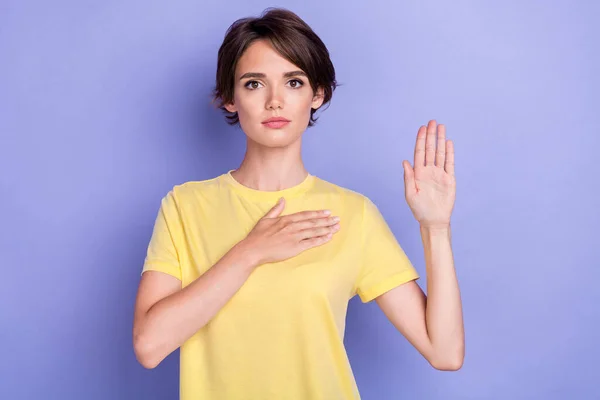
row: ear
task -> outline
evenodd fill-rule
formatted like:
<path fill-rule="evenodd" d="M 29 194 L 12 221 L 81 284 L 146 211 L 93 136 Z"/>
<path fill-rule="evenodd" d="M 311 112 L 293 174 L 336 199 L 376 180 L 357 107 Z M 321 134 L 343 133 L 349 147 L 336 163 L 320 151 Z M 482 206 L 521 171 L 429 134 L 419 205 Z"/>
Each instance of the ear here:
<path fill-rule="evenodd" d="M 324 91 L 322 86 L 318 87 L 311 104 L 311 108 L 316 109 L 317 109 L 323 104 L 324 98 Z"/>
<path fill-rule="evenodd" d="M 237 112 L 237 109 L 234 103 L 232 102 L 233 103 L 228 103 L 223 105 L 226 110 L 231 113 L 233 113 Z"/>

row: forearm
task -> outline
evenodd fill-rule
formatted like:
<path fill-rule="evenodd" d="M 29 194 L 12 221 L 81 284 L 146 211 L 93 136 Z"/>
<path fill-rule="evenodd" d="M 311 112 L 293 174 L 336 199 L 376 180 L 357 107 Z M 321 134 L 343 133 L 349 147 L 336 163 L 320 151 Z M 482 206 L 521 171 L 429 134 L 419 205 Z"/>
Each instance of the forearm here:
<path fill-rule="evenodd" d="M 424 249 L 426 266 L 427 286 L 426 322 L 428 332 L 436 357 L 436 362 L 442 366 L 458 367 L 462 364 L 464 357 L 464 331 L 461 298 L 453 258 L 451 243 L 451 233 L 450 226 L 434 228 L 421 227 L 421 233 Z"/>
<path fill-rule="evenodd" d="M 147 312 L 139 335 L 144 344 L 140 346 L 143 350 L 144 357 L 151 366 L 156 366 L 168 355 L 179 347 L 212 319 L 244 284 L 257 264 L 247 248 L 242 242 L 235 246 L 207 271 L 198 278 L 181 290 L 174 293 L 157 302 Z"/>

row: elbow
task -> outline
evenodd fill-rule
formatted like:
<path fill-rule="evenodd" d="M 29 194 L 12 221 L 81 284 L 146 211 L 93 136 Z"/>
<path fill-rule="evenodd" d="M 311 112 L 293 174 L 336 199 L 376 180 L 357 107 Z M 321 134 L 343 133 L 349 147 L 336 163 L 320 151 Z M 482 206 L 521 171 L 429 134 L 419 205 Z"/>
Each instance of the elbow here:
<path fill-rule="evenodd" d="M 155 368 L 159 364 L 158 362 L 154 362 L 152 359 L 148 358 L 140 357 L 141 356 L 136 356 L 139 363 L 145 368 L 150 370 Z"/>
<path fill-rule="evenodd" d="M 141 336 L 135 334 L 133 342 L 134 352 L 137 360 L 144 368 L 149 369 L 153 369 L 160 364 L 160 360 L 155 354 L 155 347 Z"/>
<path fill-rule="evenodd" d="M 443 371 L 457 371 L 461 369 L 464 363 L 465 354 L 465 350 L 464 341 L 462 343 L 453 348 L 449 351 L 439 352 L 441 351 L 434 351 L 433 356 L 429 361 L 432 367 L 438 370 Z"/>
<path fill-rule="evenodd" d="M 437 362 L 433 363 L 432 361 L 431 365 L 436 369 L 442 371 L 457 371 L 462 368 L 464 361 L 463 359 L 458 359 L 460 360 L 456 360 L 441 362 Z"/>
<path fill-rule="evenodd" d="M 458 355 L 442 357 L 438 356 L 434 357 L 430 362 L 431 366 L 436 369 L 442 371 L 457 371 L 463 367 L 464 361 L 464 351 L 460 351 Z"/>

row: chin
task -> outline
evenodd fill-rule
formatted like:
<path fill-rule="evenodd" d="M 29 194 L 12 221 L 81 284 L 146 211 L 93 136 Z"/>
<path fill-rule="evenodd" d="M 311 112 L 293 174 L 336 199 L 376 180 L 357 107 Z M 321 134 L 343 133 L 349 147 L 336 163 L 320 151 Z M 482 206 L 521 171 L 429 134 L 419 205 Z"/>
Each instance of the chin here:
<path fill-rule="evenodd" d="M 292 144 L 298 140 L 300 135 L 292 133 L 284 128 L 280 129 L 267 129 L 250 136 L 252 140 L 261 145 L 267 147 L 286 147 Z"/>

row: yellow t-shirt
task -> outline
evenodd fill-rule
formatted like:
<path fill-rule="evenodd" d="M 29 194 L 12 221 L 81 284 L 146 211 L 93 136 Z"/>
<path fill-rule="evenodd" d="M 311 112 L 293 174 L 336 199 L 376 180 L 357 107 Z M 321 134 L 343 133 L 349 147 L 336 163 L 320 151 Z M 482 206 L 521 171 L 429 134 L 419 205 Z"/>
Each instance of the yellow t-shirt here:
<path fill-rule="evenodd" d="M 375 204 L 362 194 L 336 185 L 309 174 L 303 182 L 293 187 L 278 191 L 260 191 L 245 186 L 235 180 L 230 171 L 215 178 L 176 185 L 162 200 L 142 270 L 161 271 L 180 279 L 184 288 L 214 265 L 234 244 L 245 238 L 259 219 L 275 205 L 279 197 L 285 196 L 286 205 L 282 215 L 308 210 L 328 209 L 340 217 L 340 230 L 325 244 L 305 251 L 287 260 L 258 266 L 239 290 L 211 320 L 180 347 L 180 400 L 315 400 L 360 399 L 359 394 L 343 343 L 347 306 L 350 299 L 357 294 L 364 303 L 399 285 L 420 277 L 396 240 Z"/>

